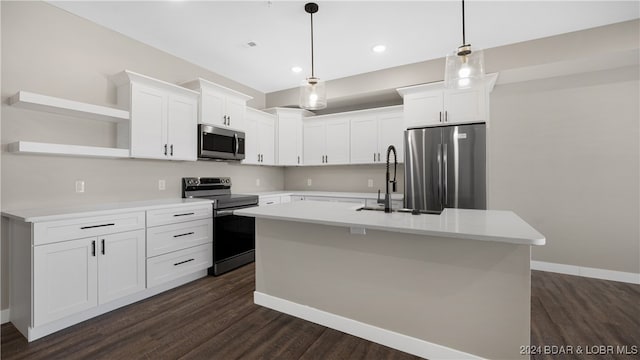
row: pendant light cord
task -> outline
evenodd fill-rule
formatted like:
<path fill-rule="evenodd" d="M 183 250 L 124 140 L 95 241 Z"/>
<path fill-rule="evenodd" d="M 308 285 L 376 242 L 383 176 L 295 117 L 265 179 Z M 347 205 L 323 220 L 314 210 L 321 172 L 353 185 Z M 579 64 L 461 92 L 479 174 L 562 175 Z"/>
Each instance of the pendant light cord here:
<path fill-rule="evenodd" d="M 311 15 L 311 68 L 312 72 L 311 77 L 315 77 L 314 72 L 314 45 L 313 26 L 313 13 L 309 14 Z"/>
<path fill-rule="evenodd" d="M 465 32 L 465 15 L 464 4 L 464 0 L 462 0 L 462 29 L 463 45 L 466 45 Z"/>

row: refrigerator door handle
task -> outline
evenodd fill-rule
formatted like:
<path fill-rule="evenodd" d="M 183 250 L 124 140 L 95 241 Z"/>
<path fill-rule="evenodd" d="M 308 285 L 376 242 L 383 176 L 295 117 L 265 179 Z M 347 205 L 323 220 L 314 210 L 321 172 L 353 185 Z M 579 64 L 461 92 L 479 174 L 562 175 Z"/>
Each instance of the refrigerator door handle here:
<path fill-rule="evenodd" d="M 448 146 L 445 142 L 445 144 L 443 144 L 443 156 L 444 178 L 444 193 L 443 197 L 444 199 L 443 204 L 445 205 L 447 204 L 448 194 L 448 159 L 447 154 Z"/>
<path fill-rule="evenodd" d="M 442 144 L 438 144 L 437 152 L 438 174 L 438 197 L 440 204 L 441 208 L 443 204 L 442 199 L 443 190 L 442 192 Z"/>

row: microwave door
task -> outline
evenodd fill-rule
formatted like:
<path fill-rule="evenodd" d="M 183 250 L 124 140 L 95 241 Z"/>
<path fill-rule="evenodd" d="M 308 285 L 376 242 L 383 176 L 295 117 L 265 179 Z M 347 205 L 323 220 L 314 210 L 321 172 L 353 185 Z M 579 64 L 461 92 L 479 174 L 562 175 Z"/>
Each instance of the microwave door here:
<path fill-rule="evenodd" d="M 213 133 L 205 132 L 201 132 L 200 140 L 200 157 L 224 159 L 235 159 L 234 152 L 235 150 L 234 137 Z"/>

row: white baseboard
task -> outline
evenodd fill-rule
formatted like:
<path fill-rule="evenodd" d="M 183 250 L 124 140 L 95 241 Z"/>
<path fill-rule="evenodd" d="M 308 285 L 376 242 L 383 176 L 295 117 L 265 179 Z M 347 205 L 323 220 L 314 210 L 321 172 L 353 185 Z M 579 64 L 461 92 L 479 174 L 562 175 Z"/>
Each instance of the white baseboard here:
<path fill-rule="evenodd" d="M 578 276 L 608 280 L 636 284 L 640 284 L 640 273 L 636 273 L 616 271 L 596 268 L 585 267 L 570 265 L 531 260 L 531 269 L 536 270 L 559 273 Z"/>
<path fill-rule="evenodd" d="M 255 291 L 254 296 L 254 303 L 259 305 L 334 329 L 420 357 L 432 359 L 482 359 L 481 357 L 412 337 L 364 323 L 286 300 Z"/>
<path fill-rule="evenodd" d="M 9 322 L 10 320 L 10 309 L 5 309 L 0 311 L 0 324 L 4 324 Z"/>

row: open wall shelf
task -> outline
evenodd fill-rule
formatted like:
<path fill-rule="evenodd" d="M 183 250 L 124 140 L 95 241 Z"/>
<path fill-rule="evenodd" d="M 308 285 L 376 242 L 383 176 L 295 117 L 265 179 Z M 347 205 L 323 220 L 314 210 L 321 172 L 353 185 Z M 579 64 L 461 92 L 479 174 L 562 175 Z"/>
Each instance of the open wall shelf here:
<path fill-rule="evenodd" d="M 75 156 L 109 158 L 130 158 L 130 153 L 129 149 L 113 148 L 74 145 L 43 143 L 36 142 L 18 141 L 8 145 L 8 151 L 13 153 L 26 154 L 39 154 L 52 155 Z"/>
<path fill-rule="evenodd" d="M 35 93 L 24 91 L 20 91 L 9 99 L 9 104 L 15 106 L 22 108 L 41 111 L 63 115 L 95 120 L 113 122 L 129 121 L 130 113 L 124 110 L 102 106 L 84 103 Z"/>

